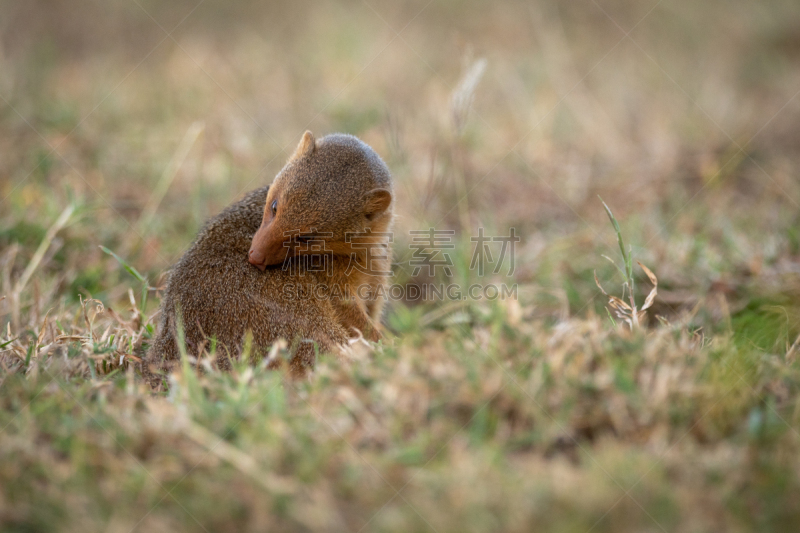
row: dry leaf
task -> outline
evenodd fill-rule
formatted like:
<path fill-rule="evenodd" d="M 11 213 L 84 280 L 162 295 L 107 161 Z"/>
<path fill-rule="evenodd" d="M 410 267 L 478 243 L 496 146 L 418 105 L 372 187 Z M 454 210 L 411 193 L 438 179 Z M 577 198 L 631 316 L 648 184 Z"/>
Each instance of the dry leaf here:
<path fill-rule="evenodd" d="M 37 339 L 37 347 L 42 344 L 47 328 L 47 323 L 49 314 L 52 310 L 52 308 L 47 311 L 45 316 L 39 333 Z"/>
<path fill-rule="evenodd" d="M 609 296 L 609 304 L 616 308 L 623 309 L 628 312 L 631 311 L 631 307 L 621 299 L 614 296 Z"/>
<path fill-rule="evenodd" d="M 597 286 L 601 291 L 604 295 L 608 296 L 608 295 L 601 285 L 599 281 L 595 269 L 594 274 L 594 278 Z"/>
<path fill-rule="evenodd" d="M 657 294 L 657 286 L 658 282 L 657 278 L 653 272 L 640 262 L 636 261 L 639 265 L 646 274 L 654 286 L 647 297 L 644 304 L 641 309 L 643 311 L 651 307 Z"/>
<path fill-rule="evenodd" d="M 649 294 L 645 301 L 644 305 L 643 305 L 641 310 L 643 311 L 647 309 L 652 305 L 655 298 L 657 294 L 657 289 L 658 288 L 654 287 Z"/>
<path fill-rule="evenodd" d="M 642 262 L 637 261 L 638 264 L 643 270 L 646 274 L 650 280 L 652 284 L 657 286 L 658 280 L 657 282 L 657 278 L 651 270 L 641 263 Z"/>

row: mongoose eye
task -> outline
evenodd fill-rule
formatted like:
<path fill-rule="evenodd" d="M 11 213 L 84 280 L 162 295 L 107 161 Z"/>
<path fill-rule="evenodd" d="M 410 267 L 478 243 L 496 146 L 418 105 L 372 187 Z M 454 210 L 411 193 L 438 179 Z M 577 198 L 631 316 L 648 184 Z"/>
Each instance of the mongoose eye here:
<path fill-rule="evenodd" d="M 274 200 L 271 205 L 271 209 L 273 216 L 276 214 L 277 210 L 277 200 Z"/>

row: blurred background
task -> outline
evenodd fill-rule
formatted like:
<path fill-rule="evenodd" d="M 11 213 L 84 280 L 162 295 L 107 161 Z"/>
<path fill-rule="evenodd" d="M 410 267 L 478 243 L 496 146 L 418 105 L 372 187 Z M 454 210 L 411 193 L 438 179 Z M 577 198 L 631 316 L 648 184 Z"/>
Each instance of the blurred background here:
<path fill-rule="evenodd" d="M 800 2 L 793 0 L 416 1 L 28 0 L 0 0 L 0 528 L 4 531 L 520 531 L 595 531 L 800 531 Z M 237 363 L 231 372 L 193 371 L 186 357 L 164 401 L 135 374 L 152 335 L 165 275 L 208 219 L 249 190 L 270 183 L 306 130 L 357 134 L 386 160 L 395 177 L 395 283 L 517 284 L 519 298 L 502 301 L 392 301 L 387 309 L 385 343 L 355 350 L 352 362 L 321 356 L 311 379 L 294 381 L 259 364 Z M 613 323 L 595 277 L 610 294 L 622 296 L 622 278 L 605 255 L 619 262 L 618 239 L 598 196 L 613 210 L 631 254 L 658 275 L 658 294 L 641 330 Z M 452 273 L 414 271 L 411 230 L 452 231 Z M 518 235 L 513 272 L 490 264 L 483 275 L 469 267 L 480 227 L 486 236 Z M 642 303 L 653 285 L 635 265 L 636 299 Z"/>
<path fill-rule="evenodd" d="M 553 318 L 604 310 L 592 273 L 613 288 L 614 267 L 600 256 L 617 252 L 616 238 L 597 195 L 611 206 L 635 255 L 659 275 L 660 291 L 655 313 L 668 317 L 706 301 L 698 320 L 740 312 L 755 300 L 779 303 L 797 296 L 800 259 L 800 4 L 794 1 L 728 2 L 593 0 L 582 2 L 381 1 L 257 2 L 118 0 L 114 1 L 42 1 L 0 3 L 0 255 L 5 295 L 28 263 L 47 230 L 70 201 L 80 207 L 44 257 L 29 294 L 22 295 L 22 314 L 38 319 L 37 301 L 75 302 L 80 294 L 111 301 L 125 296 L 124 270 L 97 246 L 107 245 L 161 287 L 165 270 L 178 259 L 204 221 L 247 191 L 270 182 L 307 128 L 318 136 L 337 131 L 355 134 L 374 147 L 389 165 L 395 176 L 397 281 L 416 283 L 409 270 L 408 230 L 431 228 L 456 231 L 458 265 L 470 261 L 470 236 L 483 226 L 489 234 L 506 235 L 512 226 L 520 237 L 513 280 L 501 276 L 494 281 L 519 282 L 520 298 L 535 304 L 531 313 Z M 0 303 L 0 323 L 10 314 L 9 301 Z"/>

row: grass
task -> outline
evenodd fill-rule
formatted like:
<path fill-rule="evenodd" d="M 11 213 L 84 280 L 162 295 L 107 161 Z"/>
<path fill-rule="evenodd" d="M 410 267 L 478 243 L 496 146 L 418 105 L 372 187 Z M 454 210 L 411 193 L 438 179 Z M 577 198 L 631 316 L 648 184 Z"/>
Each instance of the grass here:
<path fill-rule="evenodd" d="M 614 310 L 616 315 L 629 325 L 631 330 L 640 326 L 640 322 L 646 317 L 646 312 L 653 304 L 656 296 L 658 283 L 657 278 L 652 271 L 641 263 L 637 262 L 647 276 L 653 287 L 639 310 L 634 297 L 635 281 L 633 274 L 633 258 L 631 246 L 626 250 L 619 224 L 607 204 L 600 199 L 616 234 L 622 260 L 622 266 L 618 266 L 613 259 L 606 255 L 602 256 L 614 265 L 623 278 L 623 294 L 621 299 L 607 294 L 598 280 L 595 272 L 595 283 L 602 293 L 609 298 L 608 307 Z M 629 304 L 624 301 L 626 290 L 629 297 Z M 616 322 L 609 312 L 609 318 L 615 327 Z"/>
<path fill-rule="evenodd" d="M 4 531 L 548 531 L 585 533 L 629 531 L 795 531 L 800 525 L 800 247 L 797 70 L 796 4 L 776 0 L 753 6 L 678 1 L 651 6 L 625 1 L 582 5 L 446 3 L 220 3 L 117 2 L 77 2 L 68 7 L 36 3 L 0 6 L 0 529 Z M 153 395 L 135 370 L 151 339 L 166 274 L 208 217 L 275 175 L 306 128 L 318 135 L 341 129 L 359 135 L 385 158 L 396 178 L 396 283 L 517 284 L 517 300 L 391 301 L 385 319 L 387 339 L 379 345 L 358 344 L 349 363 L 322 355 L 312 379 L 294 382 L 284 371 L 237 363 L 231 372 L 218 372 L 205 360 L 184 360 L 165 395 Z M 410 229 L 454 230 L 453 276 L 413 274 Z M 514 269 L 471 271 L 474 234 L 507 235 L 512 226 L 519 236 Z M 637 328 L 609 315 L 601 286 L 612 288 L 623 276 L 622 303 L 636 308 Z M 657 274 L 658 296 L 648 299 L 654 282 L 636 259 Z M 623 267 L 608 263 L 619 250 Z"/>

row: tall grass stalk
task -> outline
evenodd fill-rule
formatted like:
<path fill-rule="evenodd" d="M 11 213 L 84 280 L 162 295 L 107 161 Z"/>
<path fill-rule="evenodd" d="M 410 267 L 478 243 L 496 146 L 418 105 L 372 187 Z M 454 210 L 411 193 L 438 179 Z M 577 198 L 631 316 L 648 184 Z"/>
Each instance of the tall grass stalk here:
<path fill-rule="evenodd" d="M 620 225 L 607 204 L 598 196 L 615 230 L 622 259 L 621 267 L 612 259 L 606 255 L 602 256 L 614 265 L 623 278 L 623 290 L 621 298 L 609 295 L 600 284 L 595 270 L 594 276 L 597 286 L 609 300 L 608 304 L 614 311 L 617 316 L 629 324 L 631 330 L 640 326 L 641 320 L 646 316 L 646 310 L 652 306 L 657 292 L 657 278 L 652 271 L 640 262 L 636 261 L 653 284 L 653 288 L 640 309 L 638 310 L 634 295 L 634 284 L 632 250 L 629 244 L 627 251 L 622 235 Z M 624 301 L 627 292 L 629 303 Z"/>

